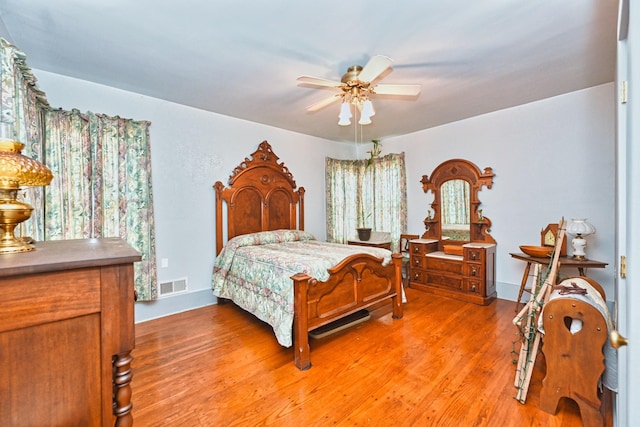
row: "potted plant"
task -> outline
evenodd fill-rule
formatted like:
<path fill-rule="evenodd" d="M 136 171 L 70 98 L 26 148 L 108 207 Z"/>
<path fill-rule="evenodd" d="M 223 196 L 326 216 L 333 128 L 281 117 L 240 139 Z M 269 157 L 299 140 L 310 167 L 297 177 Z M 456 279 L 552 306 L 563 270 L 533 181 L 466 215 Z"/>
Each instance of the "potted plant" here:
<path fill-rule="evenodd" d="M 369 157 L 364 169 L 360 175 L 358 185 L 358 195 L 359 199 L 357 228 L 356 228 L 359 240 L 364 241 L 368 241 L 371 236 L 372 227 L 367 227 L 367 221 L 371 216 L 373 212 L 367 212 L 364 204 L 362 196 L 364 181 L 364 172 L 373 164 L 373 160 L 381 154 L 381 144 L 379 140 L 372 140 L 372 149 L 368 151 Z"/>
<path fill-rule="evenodd" d="M 364 207 L 361 207 L 359 214 L 359 222 L 358 220 L 359 225 L 356 229 L 358 234 L 358 239 L 362 241 L 368 241 L 370 238 L 372 229 L 365 226 L 367 220 L 371 215 L 371 213 L 365 215 Z"/>

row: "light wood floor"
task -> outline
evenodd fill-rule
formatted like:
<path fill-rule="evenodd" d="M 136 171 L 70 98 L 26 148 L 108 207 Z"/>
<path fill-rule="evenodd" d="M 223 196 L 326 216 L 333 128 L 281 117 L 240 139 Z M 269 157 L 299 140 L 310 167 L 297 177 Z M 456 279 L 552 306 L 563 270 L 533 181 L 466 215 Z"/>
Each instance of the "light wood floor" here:
<path fill-rule="evenodd" d="M 311 340 L 312 369 L 300 372 L 294 365 L 292 349 L 279 346 L 270 328 L 232 304 L 206 307 L 136 325 L 136 348 L 133 353 L 133 413 L 135 426 L 499 426 L 582 426 L 578 407 L 572 400 L 562 399 L 556 416 L 538 410 L 541 381 L 544 375 L 544 357 L 539 353 L 526 404 L 515 401 L 513 350 L 518 351 L 516 328 L 512 325 L 515 303 L 501 299 L 483 307 L 408 289 L 404 319 L 393 320 L 388 306 L 374 310 L 371 320 L 320 340 Z"/>

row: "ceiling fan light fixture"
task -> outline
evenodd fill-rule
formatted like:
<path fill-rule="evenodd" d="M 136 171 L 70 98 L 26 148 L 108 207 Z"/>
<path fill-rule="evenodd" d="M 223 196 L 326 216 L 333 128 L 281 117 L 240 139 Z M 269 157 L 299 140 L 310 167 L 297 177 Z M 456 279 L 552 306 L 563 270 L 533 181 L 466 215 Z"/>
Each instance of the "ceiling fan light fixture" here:
<path fill-rule="evenodd" d="M 375 111 L 374 109 L 371 101 L 367 99 L 367 100 L 364 101 L 362 111 L 362 115 L 365 116 L 370 117 L 375 115 Z"/>
<path fill-rule="evenodd" d="M 364 67 L 357 65 L 350 66 L 346 73 L 342 76 L 340 82 L 317 77 L 307 76 L 298 77 L 298 81 L 305 84 L 323 87 L 331 87 L 338 90 L 338 94 L 322 100 L 308 107 L 307 111 L 314 112 L 331 104 L 340 99 L 342 103 L 339 115 L 339 125 L 346 126 L 351 124 L 350 120 L 354 115 L 360 119 L 357 123 L 364 125 L 371 123 L 371 117 L 376 114 L 369 97 L 376 94 L 406 96 L 417 96 L 420 92 L 420 85 L 389 84 L 385 85 L 378 84 L 377 80 L 382 78 L 384 73 L 390 68 L 393 61 L 388 57 L 381 55 L 374 55 Z M 354 105 L 354 112 L 352 116 L 351 105 Z"/>
<path fill-rule="evenodd" d="M 351 109 L 349 104 L 348 102 L 344 102 L 341 104 L 341 108 L 339 116 L 339 120 L 338 124 L 341 126 L 347 126 L 351 124 L 350 118 L 352 117 Z"/>
<path fill-rule="evenodd" d="M 372 123 L 370 117 L 363 114 L 362 114 L 360 119 L 358 122 L 358 124 L 363 125 L 367 125 Z"/>

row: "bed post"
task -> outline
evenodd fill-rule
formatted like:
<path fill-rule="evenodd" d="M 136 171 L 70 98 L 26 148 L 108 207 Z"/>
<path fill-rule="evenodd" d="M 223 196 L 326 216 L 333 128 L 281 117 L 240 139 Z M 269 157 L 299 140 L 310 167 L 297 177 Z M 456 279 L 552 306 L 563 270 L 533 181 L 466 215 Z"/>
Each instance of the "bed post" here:
<path fill-rule="evenodd" d="M 216 256 L 221 252 L 223 245 L 223 238 L 222 215 L 223 212 L 222 207 L 222 193 L 225 188 L 223 182 L 217 181 L 214 185 L 216 196 L 215 202 L 216 228 Z"/>
<path fill-rule="evenodd" d="M 403 256 L 399 253 L 392 253 L 392 261 L 394 264 L 394 283 L 396 294 L 392 299 L 393 313 L 392 317 L 395 319 L 399 319 L 403 317 L 403 312 L 402 297 L 403 293 L 402 284 L 402 260 Z"/>
<path fill-rule="evenodd" d="M 308 335 L 308 317 L 307 297 L 310 280 L 315 280 L 305 273 L 298 273 L 291 277 L 294 283 L 294 316 L 293 329 L 294 361 L 297 368 L 301 370 L 307 370 L 311 368 L 309 340 Z"/>
<path fill-rule="evenodd" d="M 304 230 L 304 197 L 305 191 L 304 187 L 300 187 L 298 191 L 299 197 L 299 224 L 298 229 L 303 230 Z"/>

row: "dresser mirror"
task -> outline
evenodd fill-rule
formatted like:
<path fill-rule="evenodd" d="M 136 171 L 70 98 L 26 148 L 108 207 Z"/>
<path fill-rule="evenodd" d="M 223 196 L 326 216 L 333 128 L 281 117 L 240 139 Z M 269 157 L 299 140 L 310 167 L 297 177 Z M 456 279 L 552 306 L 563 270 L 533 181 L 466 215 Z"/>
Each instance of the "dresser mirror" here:
<path fill-rule="evenodd" d="M 494 175 L 491 168 L 487 167 L 482 171 L 472 162 L 462 159 L 452 159 L 442 163 L 435 168 L 431 176 L 423 175 L 421 182 L 425 193 L 429 191 L 433 193 L 434 199 L 427 217 L 424 221 L 426 231 L 421 238 L 432 239 L 454 243 L 474 242 L 495 243 L 495 239 L 488 233 L 492 224 L 479 207 L 481 203 L 478 197 L 479 191 L 485 186 L 490 189 L 492 185 Z"/>
<path fill-rule="evenodd" d="M 460 241 L 470 241 L 470 201 L 469 196 L 470 190 L 470 186 L 468 182 L 462 179 L 450 179 L 441 184 L 440 192 L 442 207 L 442 227 L 441 234 L 443 238 Z"/>

